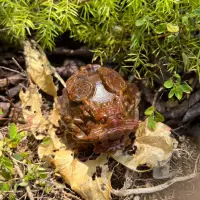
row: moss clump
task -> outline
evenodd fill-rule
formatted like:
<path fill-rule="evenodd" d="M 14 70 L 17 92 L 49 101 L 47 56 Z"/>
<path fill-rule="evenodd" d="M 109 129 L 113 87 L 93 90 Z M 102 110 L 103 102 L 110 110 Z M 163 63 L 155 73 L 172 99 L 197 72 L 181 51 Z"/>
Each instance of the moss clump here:
<path fill-rule="evenodd" d="M 102 62 L 109 59 L 117 62 L 121 64 L 120 70 L 133 72 L 138 77 L 144 76 L 151 79 L 158 73 L 158 71 L 164 68 L 171 71 L 194 71 L 200 76 L 199 58 L 200 54 L 200 42 L 199 38 L 200 16 L 200 0 L 58 0 L 0 0 L 0 17 L 1 37 L 10 42 L 17 42 L 22 41 L 29 35 L 35 38 L 45 48 L 52 50 L 54 47 L 54 39 L 66 31 L 70 31 L 71 36 L 88 44 L 95 53 L 94 59 L 99 58 Z"/>

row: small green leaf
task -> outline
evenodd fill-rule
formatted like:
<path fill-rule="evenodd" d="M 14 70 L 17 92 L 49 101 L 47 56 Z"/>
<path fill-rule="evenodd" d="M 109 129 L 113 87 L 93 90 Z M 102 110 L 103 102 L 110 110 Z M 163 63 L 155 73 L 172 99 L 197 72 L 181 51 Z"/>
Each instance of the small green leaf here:
<path fill-rule="evenodd" d="M 16 200 L 15 195 L 12 193 L 9 194 L 9 199 L 7 200 Z"/>
<path fill-rule="evenodd" d="M 1 167 L 5 167 L 6 168 L 12 172 L 13 170 L 13 165 L 12 161 L 8 158 L 4 156 L 1 156 L 0 159 L 0 165 Z"/>
<path fill-rule="evenodd" d="M 174 35 L 169 35 L 167 38 L 168 43 L 169 42 L 173 42 L 176 38 L 176 36 Z"/>
<path fill-rule="evenodd" d="M 13 169 L 13 164 L 10 159 L 4 156 L 1 156 L 0 159 L 0 163 L 1 175 L 6 179 L 10 179 L 12 175 L 14 168 Z"/>
<path fill-rule="evenodd" d="M 0 108 L 0 115 L 4 114 L 3 113 L 2 108 Z"/>
<path fill-rule="evenodd" d="M 138 27 L 143 26 L 141 25 L 145 24 L 146 21 L 142 18 L 141 18 L 137 20 L 136 19 L 135 25 Z"/>
<path fill-rule="evenodd" d="M 189 16 L 183 16 L 182 18 L 182 22 L 184 25 L 188 25 L 189 22 L 188 17 Z"/>
<path fill-rule="evenodd" d="M 174 71 L 174 75 L 173 75 L 177 80 L 179 83 L 181 80 L 181 79 L 180 75 L 175 72 Z"/>
<path fill-rule="evenodd" d="M 181 100 L 183 95 L 183 91 L 181 86 L 177 87 L 177 89 L 175 91 L 175 96 L 176 96 L 178 100 Z"/>
<path fill-rule="evenodd" d="M 179 26 L 177 25 L 171 24 L 173 23 L 168 23 L 167 26 L 167 30 L 172 33 L 176 33 L 179 32 Z"/>
<path fill-rule="evenodd" d="M 25 175 L 24 178 L 25 181 L 35 180 L 37 178 L 35 173 L 34 175 L 33 173 L 31 174 L 29 173 Z"/>
<path fill-rule="evenodd" d="M 200 16 L 200 7 L 196 9 L 195 9 L 193 13 L 198 16 Z"/>
<path fill-rule="evenodd" d="M 44 187 L 46 184 L 47 183 L 43 180 L 44 181 L 40 181 L 40 186 Z"/>
<path fill-rule="evenodd" d="M 157 34 L 161 34 L 165 32 L 166 30 L 166 23 L 162 23 L 158 25 L 154 28 L 154 30 Z"/>
<path fill-rule="evenodd" d="M 190 92 L 191 94 L 192 88 L 185 82 L 181 85 L 182 89 L 183 92 L 189 94 Z"/>
<path fill-rule="evenodd" d="M 12 175 L 11 171 L 7 168 L 6 167 L 2 167 L 1 172 L 2 170 L 1 174 L 4 178 L 8 180 L 11 179 Z"/>
<path fill-rule="evenodd" d="M 18 183 L 15 183 L 14 186 L 14 191 L 16 192 L 18 187 Z"/>
<path fill-rule="evenodd" d="M 166 88 L 172 88 L 174 83 L 172 79 L 170 79 L 164 82 L 165 89 Z"/>
<path fill-rule="evenodd" d="M 188 67 L 189 65 L 189 58 L 183 51 L 182 56 L 185 67 Z"/>
<path fill-rule="evenodd" d="M 22 158 L 20 154 L 16 153 L 14 153 L 13 157 L 17 160 L 19 161 L 23 159 Z"/>
<path fill-rule="evenodd" d="M 168 98 L 172 98 L 173 97 L 175 93 L 175 89 L 173 88 L 172 88 L 169 93 L 168 96 Z"/>
<path fill-rule="evenodd" d="M 155 122 L 163 122 L 164 120 L 164 116 L 160 113 L 156 111 L 155 114 Z"/>
<path fill-rule="evenodd" d="M 40 171 L 39 176 L 41 179 L 46 179 L 48 175 L 47 171 L 46 173 L 41 173 Z"/>
<path fill-rule="evenodd" d="M 195 21 L 197 25 L 198 24 L 200 23 L 200 16 L 196 17 Z"/>
<path fill-rule="evenodd" d="M 148 116 L 153 115 L 154 111 L 155 111 L 155 107 L 153 106 L 149 107 L 149 108 L 145 110 L 145 115 Z"/>
<path fill-rule="evenodd" d="M 9 135 L 12 140 L 14 140 L 16 138 L 17 134 L 17 125 L 16 127 L 15 123 L 11 123 L 9 127 Z"/>
<path fill-rule="evenodd" d="M 22 187 L 25 187 L 29 184 L 28 183 L 24 181 L 18 184 L 18 185 Z"/>
<path fill-rule="evenodd" d="M 150 130 L 154 130 L 155 129 L 155 125 L 154 116 L 152 115 L 153 116 L 149 116 L 148 119 L 148 127 Z"/>
<path fill-rule="evenodd" d="M 0 183 L 0 191 L 4 191 L 5 192 L 10 190 L 10 184 L 6 182 L 7 183 Z"/>

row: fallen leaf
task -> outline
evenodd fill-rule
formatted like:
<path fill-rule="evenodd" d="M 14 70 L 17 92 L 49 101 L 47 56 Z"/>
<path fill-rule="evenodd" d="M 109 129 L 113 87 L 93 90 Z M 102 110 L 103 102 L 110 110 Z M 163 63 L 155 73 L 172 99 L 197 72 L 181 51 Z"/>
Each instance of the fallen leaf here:
<path fill-rule="evenodd" d="M 144 165 L 148 166 L 150 170 L 155 167 L 159 166 L 163 166 L 168 162 L 171 157 L 173 150 L 177 145 L 177 141 L 169 135 L 171 134 L 170 129 L 168 126 L 160 122 L 156 123 L 155 128 L 153 131 L 148 128 L 148 122 L 146 119 L 144 122 L 140 122 L 139 126 L 136 132 L 136 137 L 135 141 L 133 145 L 137 148 L 135 154 L 131 155 L 125 154 L 121 151 L 117 151 L 112 157 L 120 163 L 129 168 L 136 171 L 142 171 L 137 169 L 139 168 L 137 167 Z"/>
<path fill-rule="evenodd" d="M 50 122 L 57 127 L 59 127 L 59 123 L 58 123 L 61 118 L 60 116 L 59 109 L 58 111 L 57 106 L 55 102 L 54 105 L 54 106 L 50 116 L 49 119 Z"/>
<path fill-rule="evenodd" d="M 46 137 L 38 147 L 38 155 L 40 159 L 44 158 L 46 156 L 50 156 L 56 148 L 55 147 L 53 141 L 50 137 Z"/>
<path fill-rule="evenodd" d="M 92 200 L 96 199 L 101 200 L 109 200 L 110 198 L 111 185 L 110 180 L 112 173 L 109 171 L 107 163 L 107 155 L 103 155 L 99 156 L 96 160 L 90 160 L 86 162 L 82 162 L 75 158 L 74 159 L 74 154 L 72 150 L 69 150 L 60 148 L 59 149 L 55 147 L 54 142 L 51 138 L 46 138 L 39 146 L 38 150 L 38 154 L 41 160 L 43 157 L 53 163 L 55 167 L 59 172 L 67 184 L 69 184 L 73 190 L 80 194 L 84 199 L 88 200 Z"/>
<path fill-rule="evenodd" d="M 28 42 L 30 41 L 25 41 L 24 44 L 24 52 L 26 63 L 27 71 L 29 75 L 36 85 L 45 92 L 50 95 L 55 96 L 53 97 L 57 96 L 57 90 L 55 84 L 54 84 L 52 76 L 51 76 L 53 72 L 50 64 L 45 54 L 39 45 L 34 41 Z"/>
<path fill-rule="evenodd" d="M 77 159 L 73 157 L 73 152 L 70 150 L 63 150 L 55 152 L 55 156 L 52 162 L 53 162 L 55 166 L 59 171 L 59 172 L 64 179 L 66 183 L 67 183 L 71 186 L 72 190 L 76 191 L 78 193 L 86 200 L 109 200 L 110 198 L 111 185 L 110 181 L 111 173 L 108 168 L 106 155 L 98 157 L 96 160 L 92 160 L 85 162 L 81 162 Z"/>
<path fill-rule="evenodd" d="M 39 94 L 37 86 L 33 84 L 31 84 L 28 89 L 24 92 L 21 90 L 19 95 L 21 100 L 22 106 L 22 110 L 23 116 L 26 121 L 28 125 L 29 130 L 34 134 L 35 138 L 39 140 L 44 138 L 45 136 L 46 138 L 46 130 L 48 130 L 49 125 L 49 121 L 42 115 L 41 108 L 42 102 L 42 98 L 41 94 Z"/>

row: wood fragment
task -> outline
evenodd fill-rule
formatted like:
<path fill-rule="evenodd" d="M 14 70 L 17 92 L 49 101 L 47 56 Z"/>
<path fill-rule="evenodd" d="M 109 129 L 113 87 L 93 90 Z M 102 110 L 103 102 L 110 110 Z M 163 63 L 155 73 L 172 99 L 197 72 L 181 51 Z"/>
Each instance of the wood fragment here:
<path fill-rule="evenodd" d="M 60 47 L 56 48 L 52 53 L 49 54 L 53 55 L 57 55 L 70 56 L 87 57 L 93 57 L 93 54 L 95 54 L 88 49 L 89 48 L 83 47 L 82 47 L 78 49 L 72 50 L 74 49 L 68 49 L 64 47 Z"/>
<path fill-rule="evenodd" d="M 22 76 L 26 77 L 26 75 L 25 74 L 13 69 L 2 66 L 0 66 L 1 69 L 4 69 L 8 71 L 14 72 L 21 75 Z"/>
<path fill-rule="evenodd" d="M 4 88 L 9 85 L 11 84 L 15 85 L 19 83 L 26 78 L 24 78 L 24 77 L 19 74 L 18 74 L 11 76 L 7 78 L 0 79 L 0 88 Z"/>

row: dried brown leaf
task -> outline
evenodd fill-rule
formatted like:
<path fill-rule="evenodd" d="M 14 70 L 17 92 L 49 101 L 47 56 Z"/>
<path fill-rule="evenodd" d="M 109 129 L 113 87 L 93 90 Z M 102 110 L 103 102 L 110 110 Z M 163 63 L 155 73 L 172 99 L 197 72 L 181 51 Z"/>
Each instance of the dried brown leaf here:
<path fill-rule="evenodd" d="M 84 163 L 79 161 L 78 159 L 74 159 L 72 150 L 60 150 L 62 151 L 57 151 L 55 154 L 55 159 L 54 157 L 53 162 L 55 166 L 59 171 L 62 177 L 64 178 L 65 182 L 69 184 L 73 190 L 80 194 L 85 200 L 109 200 L 110 198 L 111 184 L 110 182 L 111 172 L 109 172 L 108 166 L 106 163 L 108 162 L 106 156 L 101 156 L 99 157 L 95 160 L 88 161 Z"/>
<path fill-rule="evenodd" d="M 108 168 L 107 162 L 108 162 L 106 155 L 101 155 L 95 160 L 90 160 L 86 162 L 82 162 L 77 159 L 73 157 L 73 151 L 65 149 L 64 145 L 58 140 L 55 143 L 55 137 L 53 140 L 51 137 L 45 139 L 39 146 L 38 150 L 38 154 L 41 159 L 43 158 L 48 160 L 53 163 L 56 168 L 59 172 L 67 184 L 69 184 L 73 190 L 80 194 L 84 199 L 88 200 L 92 200 L 96 199 L 101 200 L 109 200 L 110 198 L 111 185 L 110 181 L 111 173 Z M 54 145 L 61 145 L 59 148 Z"/>
<path fill-rule="evenodd" d="M 120 151 L 116 152 L 112 157 L 119 162 L 125 166 L 133 170 L 138 171 L 140 171 L 136 169 L 140 166 L 145 165 L 149 167 L 151 169 L 157 166 L 160 166 L 165 165 L 170 158 L 173 152 L 174 147 L 178 146 L 177 145 L 177 141 L 169 135 L 171 134 L 170 129 L 168 126 L 160 122 L 156 124 L 155 130 L 151 131 L 148 127 L 148 122 L 146 119 L 144 122 L 140 122 L 139 126 L 136 132 L 136 139 L 134 143 L 134 146 L 136 146 L 136 151 L 134 155 L 125 155 Z"/>
<path fill-rule="evenodd" d="M 53 72 L 50 64 L 45 54 L 39 45 L 34 41 L 28 42 L 30 41 L 25 41 L 24 44 L 24 51 L 27 69 L 27 71 L 29 75 L 36 85 L 45 92 L 50 95 L 55 96 L 53 97 L 57 96 L 57 90 L 55 84 L 54 84 L 52 76 L 51 76 Z"/>
<path fill-rule="evenodd" d="M 42 100 L 41 93 L 40 95 L 37 88 L 35 84 L 31 84 L 29 88 L 24 92 L 21 90 L 19 95 L 21 100 L 22 106 L 22 110 L 23 116 L 26 121 L 28 125 L 29 130 L 32 131 L 35 136 L 36 139 L 42 139 L 45 137 L 46 131 L 47 130 L 48 130 L 49 125 L 49 121 L 43 116 L 41 110 Z"/>

